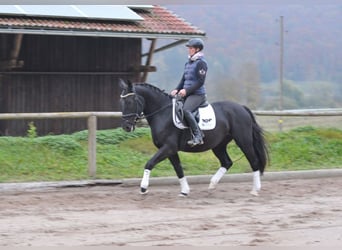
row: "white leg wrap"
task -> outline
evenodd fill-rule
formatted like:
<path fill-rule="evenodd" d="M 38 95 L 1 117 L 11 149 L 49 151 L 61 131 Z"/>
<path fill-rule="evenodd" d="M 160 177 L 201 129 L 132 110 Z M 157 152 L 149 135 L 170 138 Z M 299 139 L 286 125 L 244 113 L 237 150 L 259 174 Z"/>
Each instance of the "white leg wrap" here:
<path fill-rule="evenodd" d="M 260 172 L 259 170 L 254 172 L 253 173 L 253 188 L 251 192 L 251 194 L 258 196 L 256 195 L 258 195 L 258 191 L 260 191 L 261 187 L 260 176 Z"/>
<path fill-rule="evenodd" d="M 180 178 L 179 180 L 181 187 L 181 194 L 182 194 L 186 195 L 190 193 L 190 188 L 187 181 L 186 177 L 182 177 L 184 178 Z"/>
<path fill-rule="evenodd" d="M 223 167 L 220 167 L 217 172 L 216 172 L 214 176 L 212 176 L 209 186 L 209 189 L 215 189 L 217 184 L 218 184 L 221 179 L 227 171 L 227 169 Z"/>
<path fill-rule="evenodd" d="M 148 188 L 149 184 L 150 173 L 151 171 L 147 169 L 145 169 L 144 172 L 143 179 L 142 179 L 140 187 L 146 189 Z"/>

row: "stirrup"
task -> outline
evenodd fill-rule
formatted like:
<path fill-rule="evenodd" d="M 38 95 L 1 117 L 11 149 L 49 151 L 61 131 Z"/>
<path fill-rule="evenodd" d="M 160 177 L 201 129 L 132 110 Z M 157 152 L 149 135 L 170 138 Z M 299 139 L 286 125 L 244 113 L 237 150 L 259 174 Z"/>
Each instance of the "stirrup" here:
<path fill-rule="evenodd" d="M 198 145 L 202 145 L 204 143 L 202 137 L 201 139 L 199 138 L 194 138 L 190 140 L 186 143 L 192 147 Z"/>

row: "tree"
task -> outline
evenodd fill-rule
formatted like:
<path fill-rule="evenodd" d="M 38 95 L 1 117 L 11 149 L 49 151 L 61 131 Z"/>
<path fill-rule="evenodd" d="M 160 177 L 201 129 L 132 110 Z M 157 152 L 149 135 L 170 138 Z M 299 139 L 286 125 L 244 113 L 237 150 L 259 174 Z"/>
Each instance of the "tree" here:
<path fill-rule="evenodd" d="M 240 94 L 241 102 L 246 105 L 252 109 L 256 109 L 259 106 L 261 90 L 260 89 L 260 75 L 258 67 L 256 63 L 249 62 L 242 65 L 238 76 L 237 82 L 240 87 Z"/>

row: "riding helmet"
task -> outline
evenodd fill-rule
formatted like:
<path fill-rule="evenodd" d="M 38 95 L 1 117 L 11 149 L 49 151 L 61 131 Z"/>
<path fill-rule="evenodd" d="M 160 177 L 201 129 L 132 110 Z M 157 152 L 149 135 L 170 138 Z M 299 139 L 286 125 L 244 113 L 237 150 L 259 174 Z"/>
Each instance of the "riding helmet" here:
<path fill-rule="evenodd" d="M 187 47 L 192 47 L 197 48 L 201 50 L 204 48 L 204 44 L 202 39 L 198 38 L 192 38 L 194 39 L 190 39 L 186 44 Z"/>

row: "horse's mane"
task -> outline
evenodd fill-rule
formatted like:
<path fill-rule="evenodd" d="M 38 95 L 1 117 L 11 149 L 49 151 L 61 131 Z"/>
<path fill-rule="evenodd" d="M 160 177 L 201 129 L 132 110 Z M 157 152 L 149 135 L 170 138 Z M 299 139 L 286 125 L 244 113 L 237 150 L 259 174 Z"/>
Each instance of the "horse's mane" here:
<path fill-rule="evenodd" d="M 171 94 L 170 96 L 169 94 L 164 91 L 166 90 L 161 90 L 161 89 L 151 84 L 147 83 L 135 83 L 133 84 L 137 87 L 142 87 L 151 89 L 151 90 L 159 93 L 171 98 Z"/>

